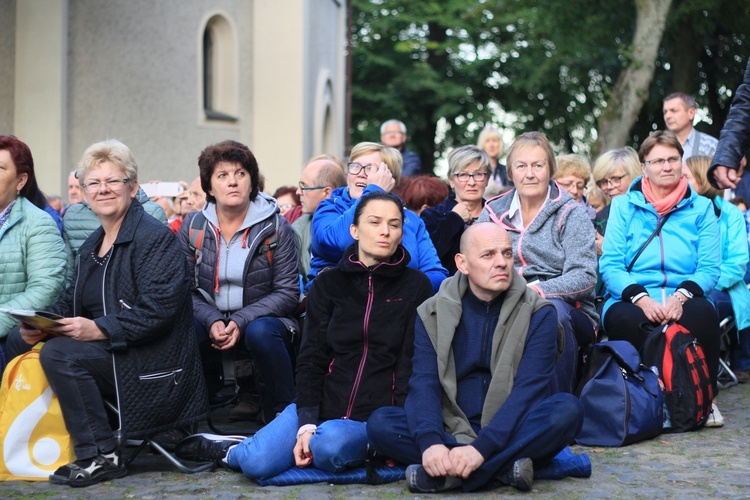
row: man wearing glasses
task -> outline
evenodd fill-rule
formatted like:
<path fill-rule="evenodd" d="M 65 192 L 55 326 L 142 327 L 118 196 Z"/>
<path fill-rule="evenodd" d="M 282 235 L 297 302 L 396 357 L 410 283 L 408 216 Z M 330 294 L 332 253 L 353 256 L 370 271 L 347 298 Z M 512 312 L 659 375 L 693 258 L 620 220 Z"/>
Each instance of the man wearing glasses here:
<path fill-rule="evenodd" d="M 403 158 L 402 177 L 420 175 L 422 167 L 420 157 L 415 153 L 405 148 L 405 143 L 407 139 L 407 130 L 404 123 L 395 119 L 390 119 L 382 124 L 380 129 L 381 137 L 381 142 L 385 145 L 394 148 L 400 152 Z"/>
<path fill-rule="evenodd" d="M 303 168 L 297 191 L 302 209 L 302 215 L 292 224 L 299 261 L 299 271 L 304 281 L 306 282 L 310 267 L 312 235 L 312 216 L 318 206 L 323 200 L 331 197 L 331 192 L 335 189 L 346 185 L 345 167 L 341 159 L 332 155 L 320 155 L 309 160 Z"/>

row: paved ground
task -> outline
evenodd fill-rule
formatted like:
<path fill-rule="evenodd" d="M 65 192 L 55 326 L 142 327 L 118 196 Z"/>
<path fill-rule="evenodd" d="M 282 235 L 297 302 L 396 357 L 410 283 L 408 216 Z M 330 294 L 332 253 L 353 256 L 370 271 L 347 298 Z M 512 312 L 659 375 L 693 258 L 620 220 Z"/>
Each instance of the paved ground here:
<path fill-rule="evenodd" d="M 492 498 L 523 495 L 544 498 L 695 498 L 701 497 L 750 498 L 750 383 L 723 391 L 717 399 L 726 421 L 725 427 L 678 435 L 663 435 L 653 440 L 617 449 L 574 447 L 575 453 L 588 452 L 593 466 L 593 476 L 588 479 L 567 479 L 559 481 L 536 481 L 532 493 L 525 494 L 506 488 L 472 496 L 478 498 Z M 0 483 L 0 498 L 32 497 L 79 498 L 134 498 L 149 499 L 179 497 L 201 497 L 223 499 L 246 498 L 288 499 L 413 498 L 403 481 L 385 486 L 336 486 L 324 484 L 289 487 L 261 487 L 239 474 L 223 470 L 187 475 L 176 472 L 159 456 L 145 454 L 136 459 L 125 478 L 79 490 L 42 483 L 11 482 Z M 450 498 L 468 495 L 442 495 Z"/>

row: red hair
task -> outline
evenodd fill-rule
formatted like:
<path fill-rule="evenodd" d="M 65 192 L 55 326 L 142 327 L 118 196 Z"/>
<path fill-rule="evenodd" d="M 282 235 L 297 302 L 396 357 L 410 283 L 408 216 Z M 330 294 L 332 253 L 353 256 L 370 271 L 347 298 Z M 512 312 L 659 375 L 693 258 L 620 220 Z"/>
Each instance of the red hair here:
<path fill-rule="evenodd" d="M 35 177 L 33 157 L 29 147 L 22 141 L 11 135 L 0 135 L 0 150 L 4 150 L 8 151 L 15 165 L 18 177 L 22 174 L 27 174 L 27 181 L 20 191 L 20 195 L 28 199 L 38 207 L 43 210 L 46 205 L 46 199 L 42 192 L 40 191 Z"/>

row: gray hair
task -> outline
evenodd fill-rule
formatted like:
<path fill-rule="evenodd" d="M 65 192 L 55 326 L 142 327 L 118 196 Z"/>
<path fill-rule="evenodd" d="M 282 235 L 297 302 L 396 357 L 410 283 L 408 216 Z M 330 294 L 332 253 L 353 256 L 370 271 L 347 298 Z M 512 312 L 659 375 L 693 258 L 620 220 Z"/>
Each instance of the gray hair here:
<path fill-rule="evenodd" d="M 112 163 L 123 170 L 127 178 L 133 182 L 137 182 L 137 172 L 138 168 L 131 151 L 125 144 L 117 140 L 111 139 L 96 143 L 88 147 L 78 165 L 76 175 L 81 185 L 88 174 L 100 164 L 107 161 Z"/>
<path fill-rule="evenodd" d="M 387 126 L 390 125 L 394 124 L 398 124 L 400 129 L 403 134 L 407 134 L 407 129 L 405 125 L 402 121 L 395 119 L 389 119 L 382 124 L 380 128 L 380 134 L 383 135 Z"/>
<path fill-rule="evenodd" d="M 491 173 L 490 159 L 486 152 L 476 146 L 470 145 L 454 148 L 447 156 L 449 168 L 448 173 L 449 178 L 452 178 L 455 174 L 460 172 L 473 163 L 479 162 L 479 167 L 488 173 Z"/>

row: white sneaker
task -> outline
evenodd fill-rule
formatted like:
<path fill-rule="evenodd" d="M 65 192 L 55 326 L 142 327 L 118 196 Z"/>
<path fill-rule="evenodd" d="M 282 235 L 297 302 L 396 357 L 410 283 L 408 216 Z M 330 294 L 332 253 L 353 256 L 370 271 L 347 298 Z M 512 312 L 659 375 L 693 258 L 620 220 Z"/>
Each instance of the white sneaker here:
<path fill-rule="evenodd" d="M 707 421 L 706 422 L 705 427 L 712 428 L 724 427 L 724 419 L 715 403 L 712 403 L 712 409 Z"/>

